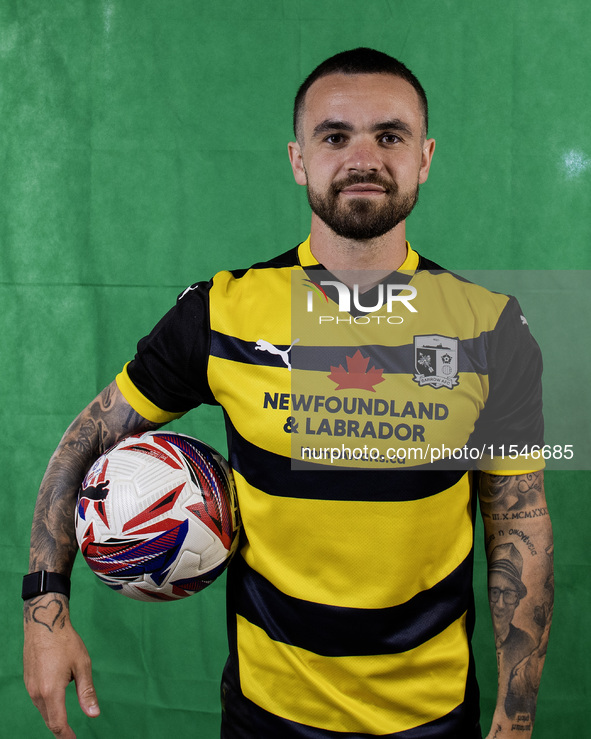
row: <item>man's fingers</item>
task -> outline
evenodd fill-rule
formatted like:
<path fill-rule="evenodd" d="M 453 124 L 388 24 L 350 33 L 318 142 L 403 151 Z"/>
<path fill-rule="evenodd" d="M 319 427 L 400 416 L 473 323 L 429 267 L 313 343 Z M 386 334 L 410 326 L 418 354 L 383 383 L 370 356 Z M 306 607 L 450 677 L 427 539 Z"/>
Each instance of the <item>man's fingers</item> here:
<path fill-rule="evenodd" d="M 92 679 L 92 671 L 90 658 L 86 657 L 77 667 L 74 677 L 78 699 L 80 706 L 86 715 L 93 717 L 100 715 L 100 710 L 96 693 Z"/>
<path fill-rule="evenodd" d="M 37 706 L 41 712 L 48 728 L 52 732 L 54 736 L 60 739 L 75 739 L 75 734 L 68 724 L 65 703 L 65 690 L 57 693 L 53 692 L 47 696 L 42 696 L 43 708 L 39 705 Z"/>
<path fill-rule="evenodd" d="M 95 690 L 92 682 L 87 682 L 85 678 L 84 681 L 77 681 L 77 691 L 79 703 L 82 709 L 88 716 L 93 717 L 100 715 L 100 710 Z"/>
<path fill-rule="evenodd" d="M 41 686 L 37 688 L 27 686 L 33 703 L 40 713 L 49 730 L 57 737 L 61 739 L 75 739 L 75 735 L 68 724 L 65 703 L 65 689 L 54 692 L 53 685 Z"/>

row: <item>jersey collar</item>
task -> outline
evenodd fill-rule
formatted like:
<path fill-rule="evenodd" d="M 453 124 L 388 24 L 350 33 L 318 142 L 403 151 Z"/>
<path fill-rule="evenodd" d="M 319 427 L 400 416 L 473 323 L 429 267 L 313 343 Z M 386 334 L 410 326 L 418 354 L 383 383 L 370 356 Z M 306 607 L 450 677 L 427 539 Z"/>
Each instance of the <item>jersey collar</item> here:
<path fill-rule="evenodd" d="M 310 235 L 306 240 L 299 245 L 298 250 L 298 257 L 300 265 L 303 267 L 317 266 L 319 263 L 313 255 L 311 251 L 310 242 Z M 408 241 L 406 242 L 407 252 L 406 257 L 403 263 L 397 270 L 404 271 L 413 272 L 417 270 L 419 261 L 419 256 L 417 252 L 412 249 Z"/>

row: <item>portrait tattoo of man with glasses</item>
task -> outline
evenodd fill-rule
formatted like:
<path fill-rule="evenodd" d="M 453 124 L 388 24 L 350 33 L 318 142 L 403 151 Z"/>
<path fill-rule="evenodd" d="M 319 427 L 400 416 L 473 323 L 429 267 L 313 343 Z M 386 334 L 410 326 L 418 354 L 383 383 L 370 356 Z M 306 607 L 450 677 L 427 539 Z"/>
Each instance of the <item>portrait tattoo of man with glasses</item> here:
<path fill-rule="evenodd" d="M 491 564 L 488 584 L 489 600 L 494 629 L 498 660 L 507 668 L 503 672 L 508 675 L 521 660 L 533 651 L 536 645 L 534 640 L 530 634 L 512 623 L 515 612 L 520 602 L 527 594 L 527 589 L 522 580 L 523 558 L 513 543 L 509 543 L 496 546 L 491 553 Z"/>

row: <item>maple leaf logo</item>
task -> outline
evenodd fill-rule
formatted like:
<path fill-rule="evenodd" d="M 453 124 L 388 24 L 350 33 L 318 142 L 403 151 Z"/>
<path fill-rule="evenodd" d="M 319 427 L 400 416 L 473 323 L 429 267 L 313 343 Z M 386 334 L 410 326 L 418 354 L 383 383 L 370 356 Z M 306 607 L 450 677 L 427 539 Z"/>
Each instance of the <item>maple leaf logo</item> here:
<path fill-rule="evenodd" d="M 386 379 L 382 377 L 383 369 L 377 369 L 373 366 L 368 371 L 369 357 L 364 357 L 360 350 L 357 350 L 353 357 L 346 356 L 347 366 L 347 370 L 345 370 L 342 364 L 337 367 L 331 366 L 331 374 L 327 377 L 337 384 L 336 390 L 351 389 L 365 389 L 375 392 L 375 386 Z"/>

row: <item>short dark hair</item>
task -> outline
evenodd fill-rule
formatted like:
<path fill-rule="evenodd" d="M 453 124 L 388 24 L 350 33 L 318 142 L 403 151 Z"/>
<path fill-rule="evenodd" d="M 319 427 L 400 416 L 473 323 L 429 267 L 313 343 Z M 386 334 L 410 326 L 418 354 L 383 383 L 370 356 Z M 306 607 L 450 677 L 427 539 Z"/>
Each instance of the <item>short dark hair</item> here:
<path fill-rule="evenodd" d="M 427 134 L 428 126 L 428 106 L 426 94 L 423 87 L 415 76 L 402 62 L 382 52 L 366 47 L 360 47 L 355 49 L 341 52 L 329 58 L 316 67 L 304 81 L 297 92 L 294 103 L 293 124 L 296 138 L 299 120 L 304 104 L 306 93 L 313 83 L 320 78 L 333 74 L 344 74 L 348 75 L 363 74 L 389 74 L 406 80 L 416 91 L 419 97 L 424 119 L 424 133 Z"/>

